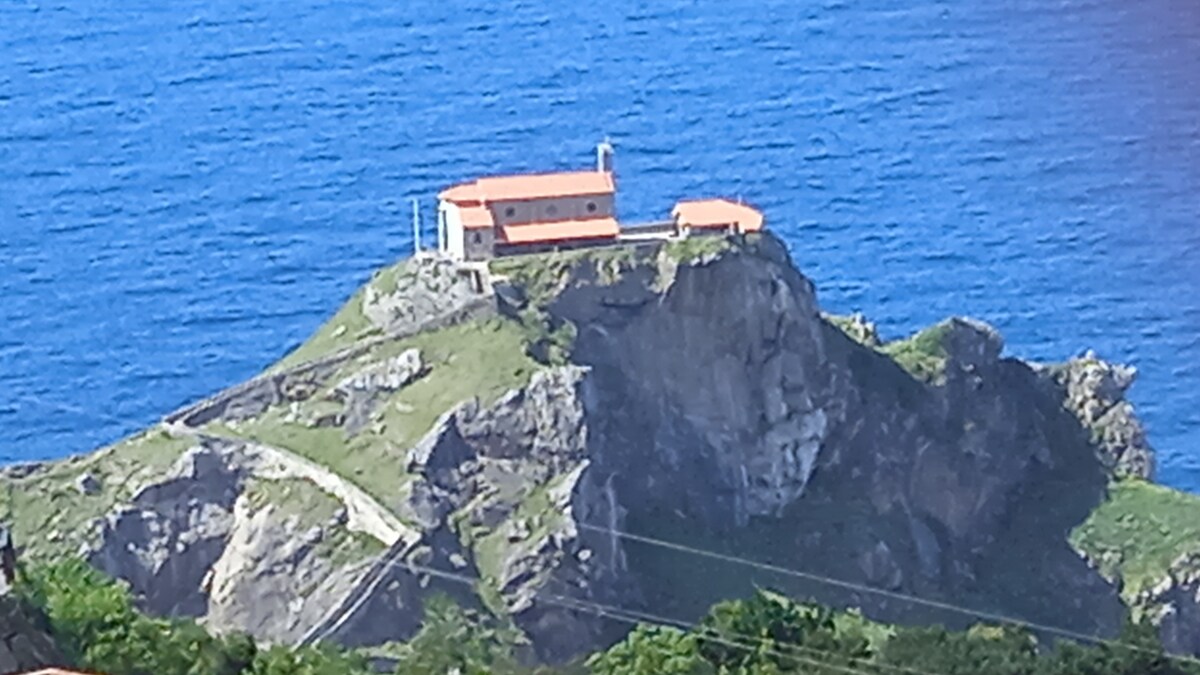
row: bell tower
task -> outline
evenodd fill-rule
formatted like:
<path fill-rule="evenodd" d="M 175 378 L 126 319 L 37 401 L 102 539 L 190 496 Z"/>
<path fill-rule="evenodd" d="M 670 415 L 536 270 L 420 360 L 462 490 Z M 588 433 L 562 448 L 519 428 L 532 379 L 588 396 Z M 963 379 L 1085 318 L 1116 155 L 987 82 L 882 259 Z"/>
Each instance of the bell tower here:
<path fill-rule="evenodd" d="M 596 153 L 597 157 L 597 164 L 596 171 L 606 173 L 612 173 L 614 169 L 614 149 L 609 140 L 607 138 L 597 145 Z"/>

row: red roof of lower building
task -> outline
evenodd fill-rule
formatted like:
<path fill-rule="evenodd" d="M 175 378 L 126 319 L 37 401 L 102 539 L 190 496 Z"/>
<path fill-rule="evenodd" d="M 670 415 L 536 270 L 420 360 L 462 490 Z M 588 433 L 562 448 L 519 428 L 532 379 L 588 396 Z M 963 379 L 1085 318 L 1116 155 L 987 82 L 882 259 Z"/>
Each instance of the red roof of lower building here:
<path fill-rule="evenodd" d="M 707 199 L 701 200 L 679 201 L 671 213 L 679 225 L 694 228 L 704 228 L 727 227 L 735 224 L 741 232 L 753 232 L 762 230 L 764 218 L 762 213 L 753 207 L 725 199 Z"/>
<path fill-rule="evenodd" d="M 507 225 L 502 226 L 501 242 L 512 244 L 526 244 L 544 242 L 566 241 L 582 239 L 616 238 L 620 230 L 616 220 L 610 217 L 592 219 Z"/>

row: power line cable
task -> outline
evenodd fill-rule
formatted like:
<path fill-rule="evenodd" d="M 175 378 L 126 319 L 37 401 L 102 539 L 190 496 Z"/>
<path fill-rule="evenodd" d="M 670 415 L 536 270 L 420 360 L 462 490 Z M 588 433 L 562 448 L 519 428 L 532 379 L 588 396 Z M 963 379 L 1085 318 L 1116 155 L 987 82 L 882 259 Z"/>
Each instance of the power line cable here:
<path fill-rule="evenodd" d="M 583 603 L 609 614 L 621 614 L 635 618 L 633 623 L 642 622 L 653 623 L 691 630 L 697 628 L 699 624 L 631 609 L 602 604 L 562 595 L 547 594 L 538 596 L 539 600 L 546 597 L 565 602 Z M 884 670 L 913 675 L 941 675 L 929 671 L 910 668 L 898 665 L 877 663 L 865 658 L 850 656 L 831 651 L 803 645 L 786 645 L 787 650 L 803 651 L 821 656 L 830 656 L 854 662 L 861 662 L 877 670 Z M 380 569 L 401 568 L 428 574 L 439 578 L 473 584 L 479 580 L 468 575 L 441 570 L 417 563 L 389 559 Z M 747 634 L 732 632 L 735 637 L 744 638 L 752 642 L 760 639 Z M 362 606 L 361 601 L 346 611 L 351 612 Z M 795 655 L 780 654 L 790 659 Z M 328 637 L 329 632 L 325 632 L 322 637 Z M 712 639 L 707 634 L 703 639 Z"/>
<path fill-rule="evenodd" d="M 828 650 L 824 650 L 804 645 L 785 645 L 784 650 L 789 651 L 802 651 L 819 655 L 829 656 L 853 662 L 860 662 L 873 669 L 907 673 L 911 675 L 941 675 L 938 673 L 896 665 L 876 662 L 868 658 L 851 656 Z M 620 612 L 633 617 L 640 622 L 664 625 L 689 630 L 701 629 L 701 625 L 632 609 L 616 608 Z M 753 641 L 760 639 L 745 633 L 730 632 L 731 635 Z M 767 649 L 767 653 L 773 653 L 792 659 L 792 655 L 779 653 L 779 650 Z M 712 640 L 712 634 L 706 634 L 699 636 L 705 640 Z"/>
<path fill-rule="evenodd" d="M 606 617 L 635 626 L 642 623 L 653 623 L 674 628 L 694 628 L 689 622 L 646 614 L 571 597 L 552 594 L 539 595 L 538 600 L 570 610 L 582 611 L 601 617 Z M 853 675 L 877 675 L 877 671 L 868 671 L 846 666 L 819 661 L 787 653 L 752 642 L 745 643 L 705 632 L 700 639 L 745 651 L 765 653 L 801 664 L 815 666 Z M 439 578 L 473 586 L 477 580 L 469 576 L 437 569 L 417 564 L 396 561 L 391 564 Z M 851 658 L 831 651 L 808 648 L 809 650 L 845 659 Z M 929 671 L 905 669 L 915 675 L 940 675 Z M 750 637 L 753 641 L 758 638 L 734 633 L 737 637 Z"/>
<path fill-rule="evenodd" d="M 689 554 L 741 565 L 778 574 L 830 585 L 863 593 L 872 594 L 1000 623 L 1004 623 L 1065 637 L 1081 642 L 1106 645 L 1160 656 L 1200 666 L 1200 659 L 1189 656 L 1164 654 L 1154 650 L 1120 641 L 987 611 L 974 609 L 941 601 L 925 599 L 918 596 L 868 586 L 864 584 L 842 580 L 810 572 L 787 568 L 742 557 L 698 548 L 664 540 L 585 523 L 577 523 L 578 527 L 634 541 Z"/>

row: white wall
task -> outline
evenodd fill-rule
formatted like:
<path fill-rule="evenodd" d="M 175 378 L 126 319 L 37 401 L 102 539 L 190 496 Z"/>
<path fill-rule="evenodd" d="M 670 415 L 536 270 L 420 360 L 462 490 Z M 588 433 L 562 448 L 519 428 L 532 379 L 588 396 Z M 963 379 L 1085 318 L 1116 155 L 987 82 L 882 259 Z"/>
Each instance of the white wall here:
<path fill-rule="evenodd" d="M 464 236 L 461 214 L 458 206 L 450 202 L 442 201 L 439 206 L 439 210 L 445 213 L 446 231 L 446 249 L 448 254 L 455 259 L 460 260 L 465 259 Z"/>

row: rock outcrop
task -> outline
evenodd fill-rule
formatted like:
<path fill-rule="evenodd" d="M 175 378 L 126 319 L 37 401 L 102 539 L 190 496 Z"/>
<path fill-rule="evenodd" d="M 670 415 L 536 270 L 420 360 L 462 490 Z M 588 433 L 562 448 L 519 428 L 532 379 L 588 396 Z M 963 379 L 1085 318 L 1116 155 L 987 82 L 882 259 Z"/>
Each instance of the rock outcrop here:
<path fill-rule="evenodd" d="M 506 259 L 485 268 L 426 257 L 377 276 L 332 325 L 271 374 L 168 417 L 168 428 L 196 442 L 170 469 L 153 476 L 105 515 L 89 552 L 96 565 L 127 580 L 153 612 L 199 617 L 218 629 L 244 629 L 271 641 L 371 645 L 406 639 L 417 629 L 423 599 L 435 589 L 511 618 L 543 659 L 559 661 L 608 643 L 627 628 L 602 617 L 595 607 L 618 606 L 687 620 L 712 603 L 763 585 L 837 605 L 857 605 L 875 619 L 965 625 L 975 618 L 932 605 L 815 581 L 818 576 L 1091 633 L 1115 634 L 1124 611 L 1116 587 L 1067 544 L 1068 534 L 1102 501 L 1113 475 L 1150 475 L 1153 455 L 1124 395 L 1133 372 L 1092 359 L 1038 367 L 1005 356 L 998 332 L 971 319 L 952 319 L 902 341 L 883 342 L 869 321 L 822 316 L 812 284 L 792 264 L 781 242 L 765 236 Z M 802 570 L 793 576 L 735 564 L 728 555 Z M 112 480 L 98 468 L 96 501 Z M 32 486 L 45 471 L 9 478 Z"/>
<path fill-rule="evenodd" d="M 207 439 L 185 454 L 164 478 L 146 486 L 102 521 L 97 543 L 87 554 L 92 565 L 127 582 L 143 607 L 154 614 L 200 618 L 218 630 L 238 629 L 275 642 L 294 642 L 325 614 L 327 608 L 352 588 L 366 570 L 374 550 L 403 538 L 404 528 L 389 513 L 370 503 L 350 485 L 338 486 L 336 478 L 312 480 L 312 468 L 301 460 L 281 457 L 279 451 L 246 443 Z M 375 547 L 361 547 L 363 539 L 377 542 Z"/>
<path fill-rule="evenodd" d="M 0 522 L 0 675 L 29 672 L 46 666 L 62 666 L 68 663 L 51 636 L 46 617 L 14 594 L 13 585 L 16 580 L 16 550 L 7 527 Z"/>
<path fill-rule="evenodd" d="M 511 392 L 489 407 L 470 400 L 440 418 L 432 431 L 411 449 L 405 459 L 415 478 L 402 490 L 402 514 L 408 522 L 418 523 L 423 533 L 416 547 L 390 553 L 389 583 L 367 582 L 375 590 L 345 607 L 344 615 L 329 620 L 329 629 L 309 635 L 308 640 L 336 638 L 356 645 L 380 623 L 403 628 L 381 639 L 401 639 L 417 627 L 419 597 L 428 592 L 412 579 L 441 581 L 440 589 L 471 603 L 469 589 L 444 580 L 447 574 L 478 579 L 481 599 L 492 611 L 510 615 L 546 658 L 566 658 L 577 653 L 579 639 L 595 644 L 612 627 L 582 620 L 560 609 L 564 601 L 617 602 L 630 600 L 618 579 L 609 578 L 622 570 L 599 563 L 616 555 L 611 538 L 577 528 L 580 517 L 619 523 L 603 487 L 589 483 L 585 401 L 591 396 L 586 370 L 564 366 L 535 374 L 527 387 Z"/>
<path fill-rule="evenodd" d="M 1153 614 L 1150 618 L 1159 625 L 1164 647 L 1171 652 L 1189 654 L 1200 654 L 1200 631 L 1196 631 L 1200 623 L 1200 552 L 1193 552 L 1182 556 L 1173 562 L 1167 576 L 1160 583 L 1137 598 L 1139 605 L 1150 608 Z"/>
<path fill-rule="evenodd" d="M 795 270 L 779 242 L 766 237 L 711 258 L 679 264 L 664 289 L 656 266 L 634 262 L 619 280 L 606 284 L 585 265 L 575 271 L 548 306 L 550 314 L 579 328 L 570 358 L 593 369 L 597 413 L 589 415 L 590 448 L 601 483 L 613 476 L 616 500 L 636 530 L 675 540 L 682 529 L 698 547 L 778 561 L 805 561 L 804 571 L 855 582 L 880 583 L 925 598 L 984 607 L 1003 606 L 1027 618 L 1102 632 L 1115 631 L 1122 611 L 1115 590 L 1086 567 L 1065 542 L 1065 534 L 1102 497 L 1107 475 L 1075 418 L 1061 407 L 1059 394 L 1023 362 L 1001 357 L 1002 342 L 993 328 L 967 319 L 950 320 L 919 342 L 940 367 L 936 385 L 911 376 L 886 354 L 858 343 L 820 317 L 812 284 Z M 961 624 L 971 617 L 946 615 L 874 596 L 854 597 L 793 579 L 768 579 L 769 583 L 837 604 L 860 604 L 878 618 L 898 620 L 920 616 Z M 682 584 L 666 575 L 642 579 L 640 586 L 659 593 L 651 604 L 662 608 L 687 597 L 690 611 L 749 588 L 755 573 L 729 571 L 741 584 Z M 685 567 L 695 558 L 639 545 L 628 553 L 634 579 L 667 557 L 670 566 Z M 1036 514 L 1033 499 L 1061 492 L 1055 511 Z M 1017 527 L 1013 518 L 1026 510 L 1030 519 Z M 1026 571 L 1019 575 L 1001 571 L 1006 564 Z M 1021 555 L 1037 559 L 1035 572 Z M 1063 608 L 1078 601 L 1086 611 Z"/>
<path fill-rule="evenodd" d="M 68 665 L 65 658 L 51 637 L 43 618 L 39 616 L 13 598 L 0 594 L 0 675 L 8 675 L 33 671 L 44 667 Z"/>
<path fill-rule="evenodd" d="M 1125 393 L 1135 380 L 1136 368 L 1104 362 L 1090 352 L 1083 357 L 1071 360 L 1064 364 L 1043 369 L 1064 388 L 1066 396 L 1065 404 L 1078 418 L 1102 453 L 1102 458 L 1118 475 L 1153 479 L 1155 468 L 1154 454 L 1146 439 L 1144 430 L 1134 414 L 1133 407 L 1125 398 Z"/>

